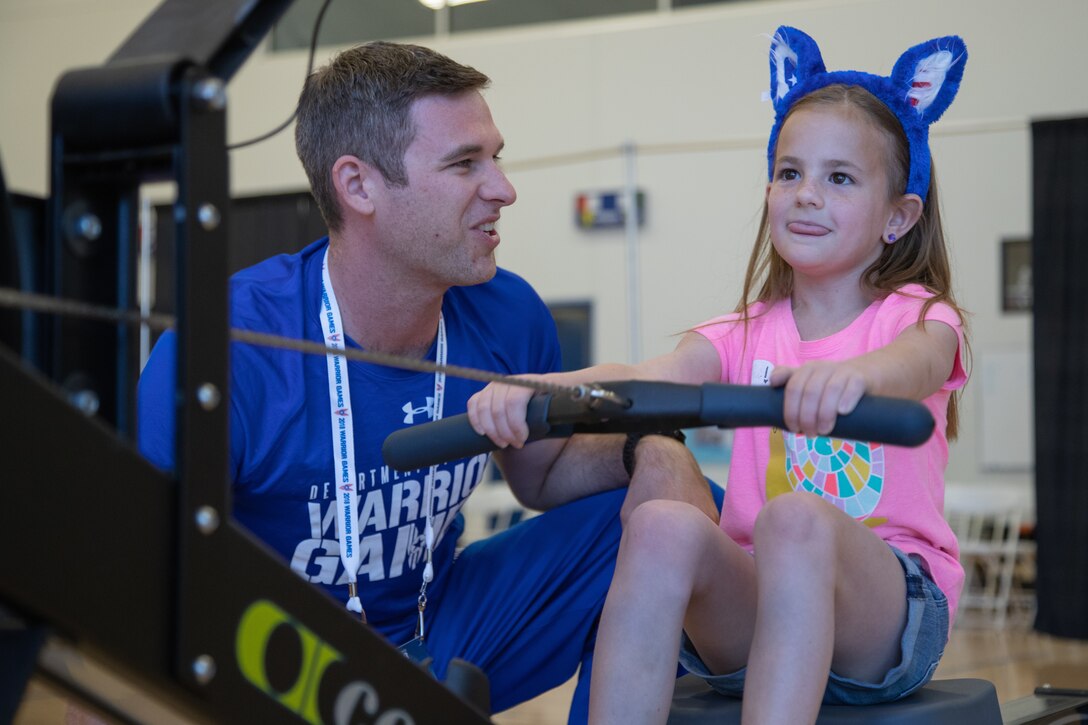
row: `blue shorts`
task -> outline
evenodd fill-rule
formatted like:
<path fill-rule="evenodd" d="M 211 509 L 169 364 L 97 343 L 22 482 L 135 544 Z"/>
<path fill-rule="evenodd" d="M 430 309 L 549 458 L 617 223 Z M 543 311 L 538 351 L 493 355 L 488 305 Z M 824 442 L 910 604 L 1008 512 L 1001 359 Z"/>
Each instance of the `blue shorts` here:
<path fill-rule="evenodd" d="M 446 589 L 428 605 L 426 645 L 437 677 L 444 680 L 450 659 L 458 656 L 481 668 L 489 678 L 492 712 L 500 712 L 555 687 L 581 672 L 570 714 L 570 723 L 584 723 L 587 719 L 589 674 L 598 620 L 613 573 L 621 531 L 619 512 L 626 493 L 625 487 L 573 501 L 526 520 L 498 534 L 469 545 L 454 560 Z"/>
<path fill-rule="evenodd" d="M 823 699 L 825 705 L 865 705 L 895 700 L 906 696 L 925 685 L 931 678 L 941 658 L 948 639 L 949 617 L 947 600 L 944 594 L 921 568 L 916 558 L 891 547 L 903 568 L 906 580 L 907 620 L 900 642 L 901 659 L 880 682 L 865 682 L 840 676 L 831 670 Z M 742 696 L 746 669 L 723 675 L 712 675 L 699 657 L 685 633 L 681 642 L 680 663 L 691 672 L 703 678 L 717 692 L 738 698 Z"/>

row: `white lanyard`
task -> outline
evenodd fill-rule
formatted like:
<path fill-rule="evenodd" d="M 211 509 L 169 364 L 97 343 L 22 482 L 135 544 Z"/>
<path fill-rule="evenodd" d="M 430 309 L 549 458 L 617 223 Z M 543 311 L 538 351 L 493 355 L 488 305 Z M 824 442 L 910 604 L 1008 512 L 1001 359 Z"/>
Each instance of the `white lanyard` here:
<path fill-rule="evenodd" d="M 366 620 L 357 591 L 357 572 L 360 565 L 357 478 L 355 461 L 350 389 L 347 361 L 344 356 L 329 353 L 327 357 L 330 405 L 332 420 L 332 452 L 336 467 L 337 513 L 336 517 L 341 560 L 345 568 L 349 589 L 348 610 L 359 613 Z M 346 349 L 340 312 L 329 273 L 327 247 L 322 264 L 322 316 L 326 346 L 340 350 Z M 426 602 L 426 586 L 433 578 L 432 554 L 435 541 L 433 526 L 433 486 L 438 466 L 431 466 L 425 485 L 424 497 L 426 514 L 425 532 L 426 560 L 419 601 L 421 635 L 422 631 L 422 612 Z M 433 402 L 434 420 L 441 419 L 443 410 L 445 374 L 436 370 Z M 447 344 L 444 320 L 440 313 L 437 338 L 436 363 L 444 367 L 447 357 Z"/>

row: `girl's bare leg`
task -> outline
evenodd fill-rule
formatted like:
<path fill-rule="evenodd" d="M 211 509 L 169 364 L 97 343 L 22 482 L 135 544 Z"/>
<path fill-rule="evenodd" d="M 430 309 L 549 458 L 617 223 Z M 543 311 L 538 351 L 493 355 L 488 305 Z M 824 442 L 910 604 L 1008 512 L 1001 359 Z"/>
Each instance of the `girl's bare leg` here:
<path fill-rule="evenodd" d="M 886 543 L 865 527 L 816 495 L 795 492 L 774 498 L 761 511 L 754 530 L 759 601 L 744 693 L 743 723 L 815 723 L 829 668 L 841 675 L 876 682 L 900 660 L 899 643 L 906 616 L 905 583 L 902 568 Z"/>
<path fill-rule="evenodd" d="M 753 559 L 698 508 L 676 501 L 652 500 L 641 505 L 631 514 L 625 526 L 613 581 L 603 610 L 595 652 L 590 701 L 590 723 L 665 723 L 675 682 L 681 627 L 687 627 L 694 640 L 702 645 L 698 633 L 714 631 L 712 647 L 720 659 L 732 660 L 736 667 L 744 664 L 755 612 Z"/>

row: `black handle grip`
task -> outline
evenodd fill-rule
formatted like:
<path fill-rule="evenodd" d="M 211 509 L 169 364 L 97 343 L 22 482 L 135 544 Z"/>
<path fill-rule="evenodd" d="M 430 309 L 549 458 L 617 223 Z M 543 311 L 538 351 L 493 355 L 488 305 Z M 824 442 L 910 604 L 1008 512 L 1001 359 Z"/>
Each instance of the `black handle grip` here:
<path fill-rule="evenodd" d="M 871 441 L 904 446 L 917 446 L 926 442 L 932 433 L 935 424 L 929 409 L 919 402 L 904 399 L 865 395 L 850 414 L 839 416 L 830 435 L 837 438 Z M 704 384 L 701 418 L 707 423 L 729 428 L 759 426 L 783 427 L 784 388 L 719 384 Z"/>
<path fill-rule="evenodd" d="M 765 426 L 783 427 L 784 388 L 710 383 L 698 387 L 673 384 L 636 382 L 607 384 L 609 388 L 629 392 L 634 403 L 626 411 L 614 407 L 606 410 L 585 409 L 577 414 L 576 409 L 585 405 L 568 405 L 559 400 L 550 412 L 551 395 L 537 396 L 530 400 L 527 416 L 530 431 L 529 440 L 568 435 L 574 432 L 652 431 L 682 427 L 716 426 L 726 428 Z M 496 450 L 493 442 L 473 430 L 465 414 L 400 430 L 390 435 L 383 444 L 383 455 L 389 465 L 399 470 L 408 470 Z M 918 446 L 928 440 L 934 428 L 934 421 L 928 409 L 918 401 L 865 395 L 851 414 L 839 416 L 831 437 L 870 441 L 906 446 Z M 561 421 L 564 426 L 549 422 L 549 412 L 552 419 Z"/>
<path fill-rule="evenodd" d="M 386 463 L 398 470 L 405 471 L 493 451 L 497 447 L 488 437 L 477 434 L 471 426 L 466 413 L 396 431 L 388 436 L 383 443 L 382 452 Z M 530 431 L 529 440 L 535 440 L 552 435 L 570 435 L 568 427 L 552 426 L 547 420 L 551 396 L 536 396 L 529 401 L 526 418 Z"/>

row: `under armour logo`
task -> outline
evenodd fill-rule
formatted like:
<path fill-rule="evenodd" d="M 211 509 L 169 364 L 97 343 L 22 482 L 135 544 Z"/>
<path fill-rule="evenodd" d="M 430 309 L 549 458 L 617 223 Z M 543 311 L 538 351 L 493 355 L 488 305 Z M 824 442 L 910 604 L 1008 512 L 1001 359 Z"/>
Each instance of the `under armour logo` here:
<path fill-rule="evenodd" d="M 409 425 L 414 424 L 416 415 L 425 414 L 429 420 L 434 417 L 434 398 L 429 395 L 426 399 L 426 404 L 420 407 L 413 408 L 411 401 L 407 403 L 401 408 L 406 414 L 403 422 Z"/>

